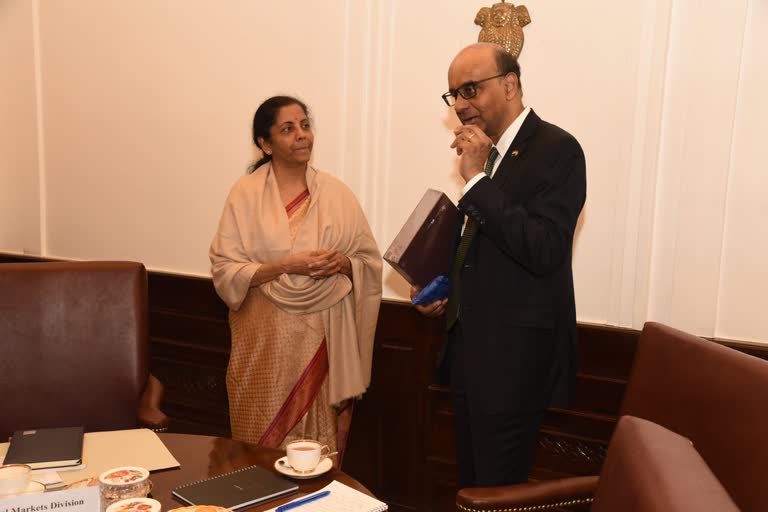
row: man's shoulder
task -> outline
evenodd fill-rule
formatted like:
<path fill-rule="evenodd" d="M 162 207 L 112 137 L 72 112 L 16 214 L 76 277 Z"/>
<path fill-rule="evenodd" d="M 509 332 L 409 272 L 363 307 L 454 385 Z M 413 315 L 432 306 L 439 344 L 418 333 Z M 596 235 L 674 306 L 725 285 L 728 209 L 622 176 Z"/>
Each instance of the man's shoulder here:
<path fill-rule="evenodd" d="M 540 118 L 534 134 L 535 144 L 543 148 L 549 148 L 548 150 L 555 150 L 556 153 L 566 152 L 567 153 L 583 153 L 583 149 L 574 135 L 559 126 Z"/>
<path fill-rule="evenodd" d="M 578 144 L 578 142 L 572 134 L 559 126 L 542 119 L 539 123 L 537 134 L 548 138 L 552 140 L 572 141 Z"/>

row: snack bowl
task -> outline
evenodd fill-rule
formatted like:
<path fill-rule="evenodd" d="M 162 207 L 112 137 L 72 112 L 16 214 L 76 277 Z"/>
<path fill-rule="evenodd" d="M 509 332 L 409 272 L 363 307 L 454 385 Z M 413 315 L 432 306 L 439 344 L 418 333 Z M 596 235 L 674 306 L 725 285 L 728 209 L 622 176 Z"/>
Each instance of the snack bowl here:
<path fill-rule="evenodd" d="M 161 505 L 159 501 L 149 498 L 130 498 L 115 502 L 107 507 L 106 512 L 161 512 Z"/>
<path fill-rule="evenodd" d="M 133 498 L 145 498 L 150 491 L 152 486 L 149 477 L 149 471 L 145 468 L 130 466 L 124 466 L 110 469 L 101 473 L 98 479 L 99 481 L 102 507 L 102 511 L 117 501 Z"/>

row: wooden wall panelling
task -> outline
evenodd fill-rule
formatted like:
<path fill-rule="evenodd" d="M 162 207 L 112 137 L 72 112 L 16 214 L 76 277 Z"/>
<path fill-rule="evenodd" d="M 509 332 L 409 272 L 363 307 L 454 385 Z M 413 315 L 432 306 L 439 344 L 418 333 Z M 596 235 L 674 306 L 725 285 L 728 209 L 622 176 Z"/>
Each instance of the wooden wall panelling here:
<path fill-rule="evenodd" d="M 230 333 L 227 319 L 228 311 L 226 306 L 217 296 L 210 279 L 199 278 L 152 272 L 149 276 L 149 317 L 151 365 L 152 371 L 164 384 L 166 390 L 162 409 L 173 418 L 173 429 L 179 432 L 230 436 L 225 376 L 230 350 Z"/>
<path fill-rule="evenodd" d="M 564 476 L 597 474 L 600 470 L 607 446 L 614 428 L 618 411 L 631 368 L 638 335 L 637 331 L 585 324 L 579 324 L 577 331 L 577 350 L 579 358 L 579 369 L 573 398 L 568 408 L 561 409 L 555 408 L 547 410 L 542 422 L 534 465 L 532 469 L 531 479 L 550 479 Z"/>
<path fill-rule="evenodd" d="M 423 318 L 406 303 L 385 300 L 381 307 L 375 340 L 372 385 L 356 407 L 343 468 L 389 504 L 394 512 L 453 510 L 456 481 L 452 410 L 449 389 L 434 383 L 434 364 L 443 339 L 442 321 Z M 166 392 L 163 408 L 172 418 L 174 431 L 229 436 L 229 426 L 225 378 L 230 349 L 227 308 L 217 296 L 210 279 L 149 272 L 149 290 L 151 370 L 164 384 Z M 548 410 L 544 416 L 532 477 L 538 479 L 598 473 L 611 435 L 632 364 L 639 331 L 579 323 L 577 345 L 580 361 L 574 400 L 569 408 Z M 768 359 L 768 347 L 730 341 L 716 340 L 725 345 L 763 359 Z M 0 262 L 47 261 L 43 258 L 0 254 Z"/>
<path fill-rule="evenodd" d="M 390 505 L 390 509 L 395 511 L 420 510 L 419 502 L 424 483 L 423 466 L 423 439 L 425 416 L 424 405 L 427 379 L 425 370 L 431 347 L 424 345 L 434 338 L 434 325 L 425 321 L 411 308 L 392 307 L 398 303 L 384 301 L 377 326 L 374 356 L 374 368 L 371 387 L 355 410 L 347 455 L 344 462 L 344 469 L 372 489 L 377 489 L 376 494 Z"/>
<path fill-rule="evenodd" d="M 383 301 L 375 341 L 373 375 L 370 389 L 356 406 L 344 468 L 389 504 L 392 511 L 448 510 L 453 508 L 456 483 L 452 409 L 449 390 L 434 383 L 434 366 L 443 338 L 442 321 L 423 318 L 412 308 L 402 302 Z M 210 279 L 149 272 L 149 289 L 151 370 L 165 385 L 166 393 L 163 408 L 173 419 L 173 430 L 214 435 L 229 435 L 225 378 L 230 346 L 226 307 L 216 295 Z M 601 449 L 609 438 L 615 420 L 611 415 L 618 404 L 632 356 L 631 332 L 619 332 L 619 338 L 611 337 L 612 329 L 584 326 L 579 329 L 579 349 L 583 362 L 575 401 L 580 408 L 548 411 L 544 421 L 534 475 L 545 478 L 569 474 L 593 474 L 599 467 Z M 6 261 L 32 261 L 23 257 L 9 257 Z"/>
<path fill-rule="evenodd" d="M 426 477 L 425 488 L 427 492 L 424 497 L 425 501 L 423 510 L 451 510 L 455 505 L 455 494 L 458 487 L 457 480 L 457 470 L 455 458 L 455 437 L 453 425 L 454 417 L 452 407 L 450 388 L 430 382 L 427 388 L 427 398 L 425 406 L 427 410 L 427 422 L 423 437 L 426 453 L 424 464 L 424 472 Z M 433 354 L 440 349 L 434 349 Z M 439 336 L 442 340 L 442 331 Z"/>

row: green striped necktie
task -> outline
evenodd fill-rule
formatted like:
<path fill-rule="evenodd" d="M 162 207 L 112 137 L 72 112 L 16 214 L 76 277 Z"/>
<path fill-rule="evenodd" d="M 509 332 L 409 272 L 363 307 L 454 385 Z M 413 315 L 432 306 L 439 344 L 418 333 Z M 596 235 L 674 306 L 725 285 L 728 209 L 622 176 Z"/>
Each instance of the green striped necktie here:
<path fill-rule="evenodd" d="M 458 318 L 461 270 L 469 248 L 478 228 L 476 223 L 470 216 L 467 221 L 461 240 L 458 246 L 456 255 L 450 278 L 451 287 L 448 302 L 446 308 L 446 325 L 447 329 L 451 328 Z M 494 145 L 490 151 L 484 169 L 485 174 L 490 178 L 494 163 L 499 154 L 497 149 Z"/>

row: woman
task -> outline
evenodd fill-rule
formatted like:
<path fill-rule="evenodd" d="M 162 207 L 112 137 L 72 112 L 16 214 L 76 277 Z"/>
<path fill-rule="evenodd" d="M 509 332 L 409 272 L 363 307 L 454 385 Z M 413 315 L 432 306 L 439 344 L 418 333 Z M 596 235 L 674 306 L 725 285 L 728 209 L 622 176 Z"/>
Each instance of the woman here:
<path fill-rule="evenodd" d="M 230 191 L 210 252 L 213 279 L 218 295 L 229 305 L 232 348 L 227 374 L 232 438 L 271 447 L 283 447 L 294 439 L 312 438 L 343 452 L 351 412 L 350 401 L 364 393 L 370 381 L 373 339 L 381 297 L 381 257 L 364 214 L 352 192 L 337 179 L 309 165 L 313 143 L 313 134 L 306 105 L 293 97 L 279 96 L 266 100 L 256 111 L 253 121 L 253 140 L 264 155 L 252 168 L 252 173 L 241 178 Z"/>

